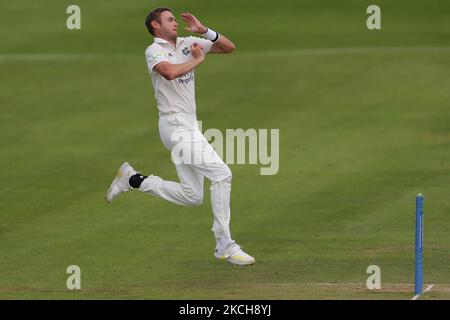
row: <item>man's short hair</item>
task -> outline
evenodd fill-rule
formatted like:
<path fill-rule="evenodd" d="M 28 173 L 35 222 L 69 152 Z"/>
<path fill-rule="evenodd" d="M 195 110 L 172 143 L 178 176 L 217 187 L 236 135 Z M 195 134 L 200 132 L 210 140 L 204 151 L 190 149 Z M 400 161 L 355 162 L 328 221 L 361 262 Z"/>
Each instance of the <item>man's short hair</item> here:
<path fill-rule="evenodd" d="M 171 12 L 173 11 L 169 8 L 165 7 L 159 7 L 154 9 L 148 14 L 148 15 L 145 21 L 145 24 L 150 34 L 152 34 L 154 37 L 154 31 L 152 26 L 151 23 L 153 20 L 157 20 L 159 24 L 161 21 L 160 17 L 163 12 L 167 11 Z"/>

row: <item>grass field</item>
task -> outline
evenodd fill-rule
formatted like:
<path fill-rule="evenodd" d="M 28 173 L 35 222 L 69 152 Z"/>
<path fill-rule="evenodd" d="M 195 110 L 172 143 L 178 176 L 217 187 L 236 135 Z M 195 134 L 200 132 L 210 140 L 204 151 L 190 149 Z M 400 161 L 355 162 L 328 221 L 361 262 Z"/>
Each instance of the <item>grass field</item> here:
<path fill-rule="evenodd" d="M 0 299 L 411 299 L 413 295 L 415 194 L 421 191 L 425 197 L 425 284 L 435 286 L 420 299 L 450 299 L 450 198 L 450 1 L 376 1 L 382 11 L 382 29 L 371 31 L 366 28 L 366 9 L 373 1 L 214 1 L 76 1 L 82 12 L 82 30 L 70 31 L 65 28 L 67 1 L 53 0 L 0 2 L 0 168 Z M 176 180 L 176 172 L 157 132 L 158 116 L 143 51 L 152 41 L 143 24 L 146 14 L 156 5 L 170 5 L 177 14 L 189 9 L 207 24 L 231 38 L 238 48 L 232 55 L 210 56 L 196 71 L 198 117 L 203 121 L 203 128 L 280 128 L 280 172 L 275 176 L 260 176 L 258 165 L 233 165 L 232 234 L 258 260 L 254 266 L 242 268 L 215 261 L 209 188 L 206 184 L 204 205 L 193 208 L 182 207 L 133 191 L 108 204 L 102 199 L 119 165 L 126 160 L 145 173 Z M 365 286 L 369 264 L 381 267 L 382 290 L 369 291 Z M 70 264 L 81 267 L 81 291 L 66 289 L 66 269 Z"/>

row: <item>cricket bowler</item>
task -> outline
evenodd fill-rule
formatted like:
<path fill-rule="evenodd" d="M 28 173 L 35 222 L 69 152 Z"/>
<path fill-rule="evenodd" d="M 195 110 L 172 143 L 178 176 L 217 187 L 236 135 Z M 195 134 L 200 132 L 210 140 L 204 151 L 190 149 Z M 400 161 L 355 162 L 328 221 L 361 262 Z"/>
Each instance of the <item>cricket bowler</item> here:
<path fill-rule="evenodd" d="M 255 263 L 255 259 L 243 251 L 241 247 L 232 239 L 230 231 L 230 198 L 232 174 L 230 169 L 217 154 L 199 129 L 196 113 L 195 88 L 195 68 L 204 62 L 207 53 L 231 53 L 236 47 L 227 37 L 205 26 L 193 15 L 189 13 L 180 14 L 187 26 L 185 30 L 201 36 L 177 37 L 178 22 L 170 8 L 156 8 L 146 17 L 145 25 L 155 40 L 145 51 L 148 70 L 151 75 L 159 114 L 159 133 L 163 144 L 171 153 L 179 178 L 179 182 L 167 181 L 156 175 L 145 176 L 140 174 L 127 162 L 123 163 L 106 194 L 106 201 L 110 202 L 121 193 L 134 189 L 165 199 L 179 205 L 196 206 L 203 204 L 204 176 L 211 181 L 211 199 L 214 218 L 212 230 L 217 241 L 213 257 L 238 265 L 250 265 Z M 174 161 L 175 151 L 181 150 L 182 161 Z"/>

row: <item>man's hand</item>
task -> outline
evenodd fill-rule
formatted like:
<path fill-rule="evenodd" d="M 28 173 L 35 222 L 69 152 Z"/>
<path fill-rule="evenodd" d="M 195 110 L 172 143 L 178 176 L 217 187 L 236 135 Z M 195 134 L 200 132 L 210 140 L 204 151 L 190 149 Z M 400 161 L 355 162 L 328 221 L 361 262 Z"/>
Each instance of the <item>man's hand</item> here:
<path fill-rule="evenodd" d="M 208 30 L 195 16 L 191 14 L 186 12 L 181 14 L 182 18 L 188 26 L 184 30 L 195 33 L 202 34 L 206 33 Z M 235 47 L 234 43 L 229 40 L 228 38 L 221 34 L 217 41 L 213 44 L 209 52 L 212 53 L 230 53 L 234 51 Z"/>
<path fill-rule="evenodd" d="M 207 28 L 193 15 L 189 13 L 182 13 L 181 16 L 187 25 L 188 26 L 184 29 L 187 31 L 200 34 L 203 34 L 207 32 Z"/>
<path fill-rule="evenodd" d="M 204 61 L 205 57 L 205 55 L 203 51 L 203 47 L 199 44 L 195 43 L 191 45 L 191 52 L 194 58 L 195 59 L 199 61 L 199 63 L 202 63 Z"/>

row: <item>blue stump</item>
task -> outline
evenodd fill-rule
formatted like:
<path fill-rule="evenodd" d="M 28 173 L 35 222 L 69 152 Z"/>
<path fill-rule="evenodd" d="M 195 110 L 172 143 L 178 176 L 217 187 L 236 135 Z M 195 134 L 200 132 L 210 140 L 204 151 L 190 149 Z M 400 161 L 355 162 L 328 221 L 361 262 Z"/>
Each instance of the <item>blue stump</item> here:
<path fill-rule="evenodd" d="M 420 192 L 416 197 L 416 224 L 415 247 L 415 295 L 421 295 L 423 288 L 423 216 L 424 200 L 423 196 Z"/>

